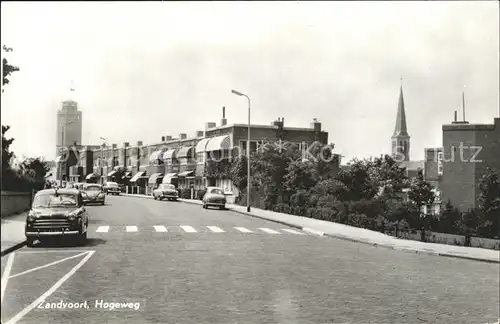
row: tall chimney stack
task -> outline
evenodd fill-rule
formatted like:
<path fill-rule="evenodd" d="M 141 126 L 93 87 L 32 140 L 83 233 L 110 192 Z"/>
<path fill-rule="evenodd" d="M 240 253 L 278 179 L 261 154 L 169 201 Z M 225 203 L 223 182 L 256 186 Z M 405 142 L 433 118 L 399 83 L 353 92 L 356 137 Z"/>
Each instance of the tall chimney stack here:
<path fill-rule="evenodd" d="M 457 120 L 457 112 L 455 109 L 454 114 L 454 121 L 456 124 Z"/>
<path fill-rule="evenodd" d="M 222 109 L 222 113 L 221 126 L 223 126 L 227 125 L 227 119 L 225 117 L 225 108 L 223 105 Z"/>

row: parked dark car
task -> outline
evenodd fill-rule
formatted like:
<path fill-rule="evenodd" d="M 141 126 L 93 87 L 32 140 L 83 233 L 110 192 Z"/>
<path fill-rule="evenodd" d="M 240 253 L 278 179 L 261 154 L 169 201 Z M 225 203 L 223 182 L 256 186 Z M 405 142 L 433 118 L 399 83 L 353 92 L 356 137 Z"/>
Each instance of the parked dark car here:
<path fill-rule="evenodd" d="M 155 200 L 157 199 L 161 200 L 165 198 L 169 200 L 177 201 L 178 197 L 178 193 L 177 190 L 173 184 L 160 184 L 158 188 L 153 191 L 153 197 Z"/>
<path fill-rule="evenodd" d="M 104 191 L 102 186 L 99 184 L 86 184 L 81 192 L 82 194 L 83 200 L 85 204 L 96 203 L 103 205 L 105 204 L 105 197 L 106 195 Z"/>
<path fill-rule="evenodd" d="M 121 189 L 119 185 L 115 182 L 106 182 L 104 186 L 104 190 L 106 194 L 119 195 L 120 195 L 121 191 Z"/>
<path fill-rule="evenodd" d="M 222 189 L 217 187 L 208 187 L 206 192 L 202 200 L 203 204 L 203 208 L 207 208 L 210 206 L 219 207 L 219 209 L 225 209 L 226 202 L 226 198 Z"/>
<path fill-rule="evenodd" d="M 25 234 L 27 241 L 27 246 L 32 247 L 36 239 L 41 240 L 48 237 L 63 236 L 71 236 L 76 239 L 78 243 L 85 244 L 87 239 L 88 217 L 88 213 L 83 204 L 83 200 L 80 191 L 73 189 L 46 189 L 38 192 L 34 197 L 31 209 L 27 215 L 25 227 Z"/>

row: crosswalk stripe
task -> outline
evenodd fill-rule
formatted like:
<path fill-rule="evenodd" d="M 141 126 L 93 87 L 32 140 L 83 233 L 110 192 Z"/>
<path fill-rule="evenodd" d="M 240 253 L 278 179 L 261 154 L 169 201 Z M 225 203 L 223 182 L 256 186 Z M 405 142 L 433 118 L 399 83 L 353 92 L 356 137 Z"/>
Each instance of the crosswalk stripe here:
<path fill-rule="evenodd" d="M 97 232 L 108 232 L 109 230 L 109 226 L 99 226 L 96 231 Z"/>
<path fill-rule="evenodd" d="M 164 226 L 153 226 L 156 232 L 167 232 L 167 228 Z"/>
<path fill-rule="evenodd" d="M 193 227 L 189 226 L 180 226 L 184 231 L 188 233 L 192 233 L 197 232 Z"/>
<path fill-rule="evenodd" d="M 304 235 L 304 233 L 296 231 L 297 230 L 289 229 L 284 229 L 282 230 L 293 234 Z"/>
<path fill-rule="evenodd" d="M 135 226 L 126 226 L 126 231 L 129 232 L 137 232 L 138 230 L 139 229 Z"/>
<path fill-rule="evenodd" d="M 243 227 L 236 227 L 234 228 L 241 232 L 246 233 L 253 233 L 252 231 L 247 229 Z"/>
<path fill-rule="evenodd" d="M 213 232 L 219 233 L 226 232 L 220 228 L 216 226 L 207 226 L 207 228 L 208 228 Z"/>
<path fill-rule="evenodd" d="M 280 234 L 280 233 L 271 229 L 267 228 L 258 228 L 261 230 L 267 233 L 272 234 Z"/>

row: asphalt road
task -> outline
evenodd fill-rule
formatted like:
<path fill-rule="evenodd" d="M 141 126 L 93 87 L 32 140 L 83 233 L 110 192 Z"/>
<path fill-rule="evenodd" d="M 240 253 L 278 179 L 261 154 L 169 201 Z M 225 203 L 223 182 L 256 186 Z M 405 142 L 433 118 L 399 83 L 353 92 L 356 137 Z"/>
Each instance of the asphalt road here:
<path fill-rule="evenodd" d="M 106 206 L 88 206 L 91 217 L 88 244 L 83 248 L 62 243 L 38 245 L 34 248 L 24 248 L 2 258 L 2 285 L 5 290 L 2 302 L 2 323 L 217 323 L 298 323 L 485 323 L 497 321 L 499 316 L 499 265 L 390 250 L 299 232 L 286 232 L 283 225 L 252 218 L 228 211 L 205 210 L 200 206 L 183 203 L 126 197 L 108 196 Z M 65 308 L 37 308 L 42 299 L 49 303 L 65 302 Z M 68 308 L 70 303 L 81 303 L 82 308 Z M 120 309 L 112 309 L 111 303 L 119 303 Z M 11 277 L 5 282 L 7 270 Z"/>

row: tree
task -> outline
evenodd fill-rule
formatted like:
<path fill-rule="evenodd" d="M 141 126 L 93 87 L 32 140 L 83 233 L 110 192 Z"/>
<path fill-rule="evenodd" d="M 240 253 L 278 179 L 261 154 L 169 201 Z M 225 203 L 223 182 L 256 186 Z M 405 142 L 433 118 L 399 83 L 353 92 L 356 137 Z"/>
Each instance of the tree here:
<path fill-rule="evenodd" d="M 448 200 L 443 211 L 442 212 L 438 223 L 437 224 L 437 230 L 441 232 L 453 234 L 458 234 L 459 232 L 458 226 L 461 216 L 461 215 L 458 209 L 453 207 L 450 200 Z"/>
<path fill-rule="evenodd" d="M 410 190 L 408 194 L 410 200 L 415 203 L 419 210 L 421 210 L 422 206 L 426 206 L 430 205 L 434 202 L 435 198 L 435 194 L 433 191 L 433 187 L 429 183 L 424 180 L 422 173 L 419 173 L 416 178 L 411 181 L 410 186 Z"/>
<path fill-rule="evenodd" d="M 28 158 L 20 163 L 19 168 L 23 175 L 28 176 L 34 180 L 40 181 L 41 180 L 45 180 L 45 178 L 50 169 L 47 162 L 42 158 Z"/>
<path fill-rule="evenodd" d="M 402 189 L 407 188 L 409 184 L 405 173 L 405 169 L 400 167 L 398 163 L 389 155 L 385 155 L 375 159 L 368 163 L 370 178 L 373 184 L 378 190 L 379 196 L 383 196 L 387 199 L 392 199 L 401 196 Z"/>
<path fill-rule="evenodd" d="M 346 197 L 345 195 L 346 200 L 351 200 L 372 199 L 376 194 L 378 189 L 374 185 L 370 178 L 368 161 L 361 161 L 356 159 L 350 162 L 346 168 L 341 170 L 337 176 L 336 179 L 344 183 L 347 188 Z"/>
<path fill-rule="evenodd" d="M 13 156 L 13 152 L 10 151 L 10 146 L 14 140 L 13 137 L 9 139 L 5 137 L 6 132 L 10 129 L 10 126 L 6 126 L 2 125 L 2 177 L 3 179 L 3 174 L 6 170 L 10 169 L 10 162 Z"/>
<path fill-rule="evenodd" d="M 478 200 L 479 204 L 479 211 L 480 218 L 478 231 L 482 235 L 491 237 L 498 236 L 498 231 L 500 224 L 500 172 L 491 168 L 487 167 L 484 173 L 480 179 L 478 185 L 480 192 Z"/>
<path fill-rule="evenodd" d="M 231 165 L 229 173 L 230 178 L 235 186 L 241 191 L 246 189 L 247 185 L 247 169 L 248 169 L 246 156 L 242 155 L 234 160 Z"/>
<path fill-rule="evenodd" d="M 2 93 L 4 92 L 4 88 L 3 87 L 10 82 L 8 77 L 14 72 L 20 71 L 19 67 L 9 64 L 7 59 L 4 56 L 3 61 L 3 76 L 2 89 Z M 3 51 L 6 53 L 13 51 L 13 49 L 3 45 Z"/>

